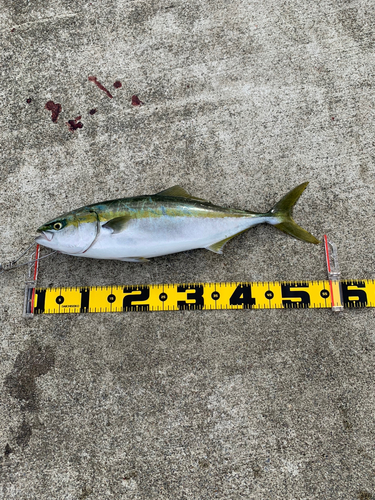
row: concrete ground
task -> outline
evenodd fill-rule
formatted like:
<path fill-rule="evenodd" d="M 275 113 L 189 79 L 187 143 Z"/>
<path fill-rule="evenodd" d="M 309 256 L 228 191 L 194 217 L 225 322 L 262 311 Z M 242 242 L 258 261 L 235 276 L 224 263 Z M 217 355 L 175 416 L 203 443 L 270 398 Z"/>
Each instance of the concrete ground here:
<path fill-rule="evenodd" d="M 375 12 L 372 0 L 273 1 L 173 0 L 0 0 L 1 50 L 0 262 L 7 262 L 29 245 L 39 224 L 69 210 L 101 200 L 156 192 L 176 184 L 219 205 L 265 211 L 292 187 L 304 181 L 311 181 L 295 210 L 296 221 L 320 238 L 325 232 L 337 243 L 343 278 L 374 278 L 374 260 Z M 375 319 L 373 310 L 347 310 L 340 315 L 327 310 L 295 310 L 101 314 L 22 318 L 24 269 L 0 275 L 1 360 L 0 427 L 0 499 L 135 499 L 255 499 L 374 499 L 374 365 Z M 222 257 L 202 249 L 155 259 L 148 265 L 86 260 L 57 254 L 41 265 L 40 285 L 136 284 L 202 281 L 326 279 L 323 247 L 298 242 L 269 226 L 259 226 L 229 242 Z M 112 98 L 87 77 L 94 76 L 112 94 Z M 132 106 L 133 94 L 145 104 Z"/>

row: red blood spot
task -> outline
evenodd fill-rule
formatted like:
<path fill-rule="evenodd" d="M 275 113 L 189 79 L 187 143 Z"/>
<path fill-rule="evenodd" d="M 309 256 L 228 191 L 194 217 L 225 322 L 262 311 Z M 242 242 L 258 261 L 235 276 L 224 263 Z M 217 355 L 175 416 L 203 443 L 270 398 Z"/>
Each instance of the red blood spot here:
<path fill-rule="evenodd" d="M 332 121 L 333 120 L 336 118 L 332 117 Z"/>
<path fill-rule="evenodd" d="M 48 101 L 45 105 L 45 109 L 50 110 L 52 113 L 52 120 L 53 122 L 57 122 L 58 117 L 62 109 L 61 106 L 62 105 L 58 103 L 54 103 L 53 101 Z"/>
<path fill-rule="evenodd" d="M 114 82 L 113 86 L 116 88 L 118 88 L 122 87 L 122 83 L 119 81 L 115 81 L 117 82 Z"/>
<path fill-rule="evenodd" d="M 9 31 L 14 32 L 15 30 L 15 28 L 13 28 Z"/>
<path fill-rule="evenodd" d="M 137 106 L 145 104 L 141 101 L 140 100 L 137 95 L 133 95 L 132 98 L 132 102 L 130 103 L 134 106 Z"/>
<path fill-rule="evenodd" d="M 68 126 L 70 131 L 73 132 L 77 129 L 79 129 L 83 127 L 83 124 L 79 121 L 81 118 L 81 116 L 79 116 L 72 120 L 69 120 L 67 123 Z"/>
<path fill-rule="evenodd" d="M 33 99 L 29 98 L 25 101 L 29 104 L 33 101 L 31 100 Z"/>
<path fill-rule="evenodd" d="M 94 115 L 97 111 L 95 108 L 93 109 L 92 109 L 89 111 L 90 115 Z"/>
<path fill-rule="evenodd" d="M 89 75 L 88 80 L 94 82 L 97 87 L 105 92 L 109 98 L 113 98 L 113 97 L 109 91 L 99 82 L 95 76 L 90 76 Z"/>

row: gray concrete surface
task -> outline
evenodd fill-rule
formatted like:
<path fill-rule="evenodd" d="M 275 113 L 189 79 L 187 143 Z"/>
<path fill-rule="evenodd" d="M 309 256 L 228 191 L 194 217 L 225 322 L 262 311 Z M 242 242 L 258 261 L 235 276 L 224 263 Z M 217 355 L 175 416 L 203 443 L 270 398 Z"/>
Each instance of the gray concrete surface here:
<path fill-rule="evenodd" d="M 30 243 L 39 224 L 65 211 L 103 199 L 156 192 L 176 184 L 201 197 L 226 206 L 265 210 L 299 182 L 311 180 L 295 212 L 297 221 L 320 238 L 326 232 L 338 245 L 343 278 L 374 278 L 374 61 L 374 3 L 366 0 L 281 1 L 115 0 L 1 0 L 1 110 L 0 261 L 10 260 Z M 373 350 L 375 321 L 373 310 L 352 310 L 336 316 L 330 310 L 148 313 L 22 318 L 24 272 L 20 270 L 0 277 L 1 358 L 0 431 L 0 499 L 195 499 L 375 499 Z M 191 281 L 309 279 L 326 278 L 323 248 L 295 241 L 271 227 L 260 226 L 229 242 L 222 257 L 202 250 L 156 259 L 148 265 L 84 260 L 58 255 L 41 265 L 40 285 L 130 284 Z M 50 100 L 61 104 L 63 110 L 55 124 L 44 105 Z M 87 79 L 92 74 L 113 93 L 113 100 Z M 80 115 L 83 128 L 70 133 L 66 123 Z M 130 105 L 134 93 L 145 103 L 140 107 Z M 123 87 L 112 87 L 117 79 Z"/>

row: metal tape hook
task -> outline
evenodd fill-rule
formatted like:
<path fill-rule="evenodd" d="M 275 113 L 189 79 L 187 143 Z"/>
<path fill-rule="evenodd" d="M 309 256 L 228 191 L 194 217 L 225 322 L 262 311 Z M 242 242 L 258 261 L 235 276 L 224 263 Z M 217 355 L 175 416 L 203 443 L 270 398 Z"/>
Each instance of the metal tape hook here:
<path fill-rule="evenodd" d="M 338 261 L 338 257 L 337 248 L 336 244 L 328 240 L 327 235 L 324 235 L 324 242 L 326 258 L 328 274 L 329 279 L 332 308 L 333 311 L 338 312 L 343 311 L 344 307 L 343 299 L 342 290 L 340 279 L 340 273 Z"/>

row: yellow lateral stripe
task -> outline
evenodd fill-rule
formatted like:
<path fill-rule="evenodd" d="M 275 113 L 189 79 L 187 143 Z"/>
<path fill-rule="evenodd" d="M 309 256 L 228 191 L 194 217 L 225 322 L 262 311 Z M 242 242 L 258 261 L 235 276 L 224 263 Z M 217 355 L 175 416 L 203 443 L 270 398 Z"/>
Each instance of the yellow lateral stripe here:
<path fill-rule="evenodd" d="M 50 314 L 96 312 L 164 311 L 189 310 L 199 309 L 206 310 L 235 309 L 318 308 L 332 308 L 331 291 L 336 305 L 343 304 L 345 308 L 375 307 L 375 280 L 345 280 L 338 282 L 325 280 L 320 281 L 244 282 L 232 282 L 140 285 L 48 288 L 36 288 L 36 296 L 34 314 Z"/>

